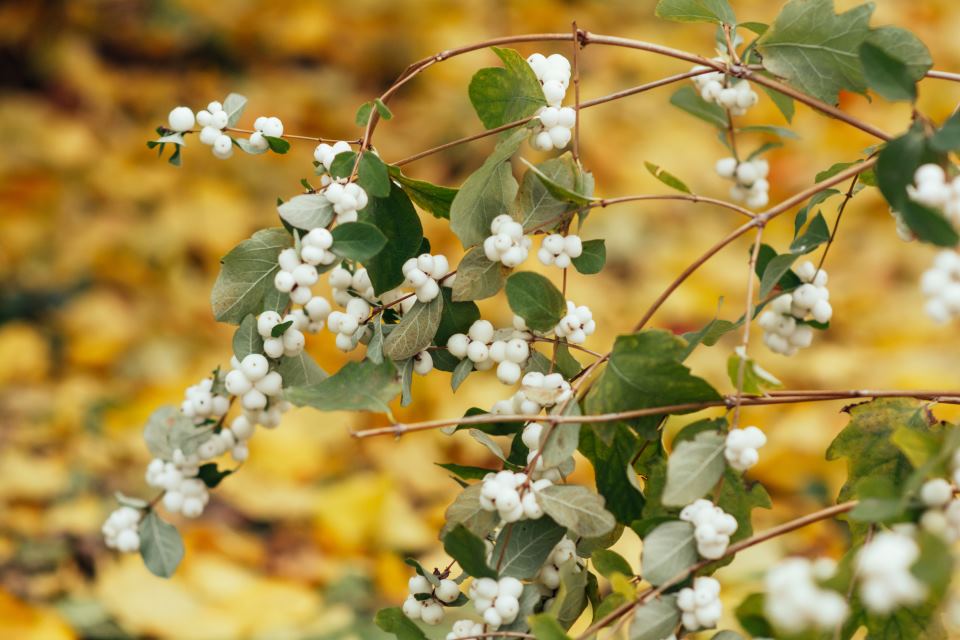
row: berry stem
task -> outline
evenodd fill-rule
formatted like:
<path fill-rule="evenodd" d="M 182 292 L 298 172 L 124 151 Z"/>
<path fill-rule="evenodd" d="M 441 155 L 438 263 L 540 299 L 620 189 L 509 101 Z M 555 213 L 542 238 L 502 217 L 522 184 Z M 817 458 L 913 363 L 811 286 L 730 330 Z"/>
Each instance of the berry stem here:
<path fill-rule="evenodd" d="M 750 335 L 750 328 L 752 324 L 755 271 L 762 240 L 763 226 L 759 226 L 757 231 L 748 266 L 748 281 L 746 293 L 746 308 L 744 318 L 744 326 L 741 347 L 738 351 L 739 360 L 737 369 L 736 392 L 731 428 L 738 428 L 742 400 L 746 361 Z"/>

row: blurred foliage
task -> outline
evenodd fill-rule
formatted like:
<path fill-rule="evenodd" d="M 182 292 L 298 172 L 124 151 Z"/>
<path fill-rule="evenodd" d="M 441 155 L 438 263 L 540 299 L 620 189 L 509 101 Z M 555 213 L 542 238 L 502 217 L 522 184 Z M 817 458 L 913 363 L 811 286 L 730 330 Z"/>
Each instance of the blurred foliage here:
<path fill-rule="evenodd" d="M 311 145 L 296 142 L 292 154 L 216 160 L 198 143 L 187 147 L 180 171 L 155 158 L 143 143 L 176 103 L 198 108 L 235 90 L 251 98 L 247 117 L 279 115 L 289 132 L 351 138 L 356 107 L 378 93 L 411 61 L 452 46 L 504 34 L 567 30 L 572 19 L 591 31 L 645 39 L 710 54 L 711 28 L 660 23 L 652 17 L 653 0 L 444 3 L 437 0 L 356 0 L 348 5 L 310 1 L 25 0 L 0 4 L 0 200 L 0 566 L 0 637 L 20 640 L 84 638 L 257 639 L 372 637 L 370 615 L 379 603 L 401 600 L 408 572 L 403 554 L 424 554 L 425 564 L 441 562 L 436 537 L 444 507 L 457 487 L 433 461 L 483 464 L 486 451 L 469 440 L 428 433 L 395 440 L 351 441 L 348 430 L 376 422 L 363 416 L 292 411 L 281 428 L 253 439 L 251 460 L 219 490 L 203 519 L 182 524 L 189 552 L 180 573 L 170 582 L 150 577 L 138 558 L 117 558 L 103 549 L 98 529 L 116 490 L 142 491 L 147 453 L 140 440 L 142 423 L 156 405 L 179 401 L 184 388 L 227 359 L 231 328 L 214 324 L 207 300 L 221 255 L 256 228 L 274 224 L 274 199 L 297 193 L 299 179 L 310 174 Z M 827 263 L 837 317 L 816 346 L 788 361 L 754 346 L 753 355 L 791 388 L 957 387 L 955 327 L 935 327 L 924 317 L 917 279 L 935 250 L 901 244 L 882 200 L 868 189 L 851 204 Z M 571 298 L 593 307 L 600 329 L 588 345 L 603 351 L 674 275 L 736 221 L 704 205 L 643 203 L 596 211 L 585 226 L 586 237 L 607 237 L 608 259 L 601 283 L 571 277 Z M 582 153 L 605 197 L 664 190 L 642 167 L 649 160 L 676 174 L 699 193 L 722 196 L 726 189 L 711 169 L 722 148 L 706 127 L 667 105 L 668 89 L 587 110 L 582 117 Z M 767 429 L 771 440 L 756 473 L 771 489 L 776 507 L 757 521 L 757 529 L 835 498 L 843 464 L 824 462 L 822 451 L 844 422 L 836 402 L 817 405 L 744 410 L 746 421 Z M 391 106 L 397 117 L 377 131 L 378 149 L 388 161 L 481 129 L 468 103 L 466 86 L 475 68 L 495 63 L 492 53 L 480 52 L 440 64 L 410 83 Z M 773 201 L 811 182 L 815 173 L 873 143 L 868 137 L 801 109 L 794 123 L 803 137 L 772 155 Z M 655 319 L 677 333 L 696 328 L 714 316 L 721 294 L 726 318 L 740 314 L 749 239 L 742 239 L 689 281 Z M 875 23 L 908 26 L 929 45 L 938 69 L 960 70 L 960 43 L 950 26 L 960 21 L 960 5 L 952 0 L 879 0 Z M 589 47 L 580 57 L 585 100 L 685 69 L 685 65 L 637 52 Z M 843 530 L 829 523 L 751 551 L 723 571 L 734 599 L 756 585 L 770 559 L 786 551 L 840 553 Z M 506 392 L 492 376 L 473 376 L 454 400 L 444 373 L 416 382 L 417 401 L 401 420 L 457 415 L 470 405 L 488 406 Z M 412 176 L 454 186 L 477 165 L 490 140 L 430 157 L 403 169 Z M 907 108 L 844 94 L 841 106 L 891 132 L 906 128 Z M 921 86 L 920 107 L 939 120 L 949 114 L 960 97 L 960 87 L 931 80 Z M 691 359 L 696 370 L 724 389 L 731 338 Z M 423 218 L 435 249 L 459 256 L 458 244 L 434 219 Z M 737 15 L 768 21 L 779 2 L 736 0 Z M 786 215 L 769 229 L 764 239 L 785 247 L 793 225 Z M 329 340 L 314 339 L 310 347 L 320 362 L 342 361 Z M 768 100 L 750 117 L 753 123 L 783 124 Z M 636 561 L 638 541 L 628 532 L 616 548 Z M 491 320 L 506 322 L 505 309 L 486 307 Z M 591 482 L 589 464 L 581 463 L 576 480 Z M 564 48 L 521 46 L 522 53 Z"/>

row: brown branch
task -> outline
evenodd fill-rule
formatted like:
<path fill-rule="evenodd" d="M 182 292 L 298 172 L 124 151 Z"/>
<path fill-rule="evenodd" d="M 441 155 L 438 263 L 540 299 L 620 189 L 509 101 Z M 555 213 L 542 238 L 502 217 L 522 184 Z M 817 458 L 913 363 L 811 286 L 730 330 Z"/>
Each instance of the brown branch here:
<path fill-rule="evenodd" d="M 741 349 L 738 353 L 739 358 L 736 383 L 736 393 L 731 424 L 731 428 L 735 428 L 739 425 L 740 410 L 742 402 L 746 361 L 747 357 L 746 353 L 749 343 L 751 321 L 753 314 L 753 295 L 755 275 L 754 273 L 758 258 L 762 240 L 763 226 L 757 228 L 756 236 L 748 265 L 748 281 L 746 295 L 746 310 L 744 316 L 744 322 L 743 335 L 741 343 Z"/>
<path fill-rule="evenodd" d="M 573 46 L 572 73 L 572 80 L 574 87 L 574 94 L 575 102 L 574 106 L 575 114 L 575 119 L 574 132 L 572 146 L 572 158 L 579 165 L 580 160 L 579 151 L 580 119 L 580 87 L 579 64 L 579 49 L 581 48 L 580 35 L 581 33 L 577 26 L 576 20 L 572 22 Z"/>
<path fill-rule="evenodd" d="M 400 423 L 389 426 L 351 432 L 352 437 L 359 439 L 385 435 L 399 436 L 410 433 L 457 425 L 473 425 L 499 423 L 524 423 L 534 421 L 554 424 L 565 423 L 582 423 L 587 424 L 612 422 L 647 416 L 693 412 L 715 407 L 732 407 L 736 396 L 731 394 L 716 400 L 659 406 L 625 411 L 582 416 L 564 415 L 560 413 L 541 415 L 507 414 L 490 414 L 438 419 L 408 424 Z M 948 404 L 960 404 L 960 390 L 933 391 L 927 390 L 880 390 L 861 389 L 857 390 L 818 390 L 812 391 L 796 390 L 773 392 L 765 396 L 747 395 L 741 401 L 743 406 L 760 406 L 841 400 L 889 397 L 912 398 Z"/>
<path fill-rule="evenodd" d="M 588 204 L 586 208 L 603 208 L 615 204 L 644 201 L 665 201 L 669 200 L 711 204 L 739 213 L 749 218 L 754 218 L 755 214 L 742 206 L 720 199 L 692 194 L 645 194 L 601 199 Z"/>

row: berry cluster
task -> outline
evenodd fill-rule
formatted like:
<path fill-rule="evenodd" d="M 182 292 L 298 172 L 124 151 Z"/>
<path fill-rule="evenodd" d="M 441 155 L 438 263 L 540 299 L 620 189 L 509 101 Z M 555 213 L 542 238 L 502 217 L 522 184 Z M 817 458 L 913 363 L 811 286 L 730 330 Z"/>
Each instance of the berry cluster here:
<path fill-rule="evenodd" d="M 561 566 L 577 557 L 575 543 L 568 538 L 564 537 L 561 541 L 556 544 L 541 569 L 536 578 L 537 583 L 542 586 L 542 591 L 546 591 L 545 595 L 550 595 L 559 588 L 561 580 L 560 573 Z"/>
<path fill-rule="evenodd" d="M 759 461 L 758 449 L 766 444 L 766 436 L 760 429 L 754 426 L 749 426 L 742 429 L 732 429 L 726 437 L 724 455 L 730 467 L 738 471 L 746 471 L 755 465 Z"/>
<path fill-rule="evenodd" d="M 355 348 L 365 327 L 361 327 L 361 323 L 367 318 L 371 309 L 369 304 L 362 298 L 351 298 L 346 305 L 346 312 L 334 311 L 330 312 L 327 318 L 327 328 L 336 335 L 335 342 L 338 349 L 345 352 L 349 352 Z"/>
<path fill-rule="evenodd" d="M 153 459 L 148 466 L 145 478 L 148 486 L 164 489 L 163 502 L 164 508 L 173 513 L 179 513 L 188 518 L 195 518 L 200 516 L 209 500 L 209 493 L 203 481 L 196 477 L 199 469 L 197 456 L 184 456 L 178 449 L 171 463 L 160 459 Z"/>
<path fill-rule="evenodd" d="M 140 537 L 138 531 L 138 526 L 142 515 L 140 510 L 127 506 L 122 506 L 110 513 L 101 530 L 107 547 L 126 553 L 130 553 L 138 551 L 140 547 Z"/>
<path fill-rule="evenodd" d="M 537 372 L 529 372 L 522 377 L 520 389 L 509 399 L 497 401 L 492 408 L 492 414 L 538 415 L 543 408 L 548 408 L 566 401 L 572 393 L 570 385 L 560 373 L 544 374 Z"/>
<path fill-rule="evenodd" d="M 280 252 L 278 258 L 279 269 L 274 277 L 274 286 L 278 291 L 289 294 L 291 302 L 295 304 L 304 305 L 313 297 L 311 287 L 319 281 L 319 274 L 317 268 L 312 264 L 302 261 L 300 256 L 294 248 L 287 248 Z"/>
<path fill-rule="evenodd" d="M 521 264 L 527 259 L 532 241 L 525 236 L 522 224 L 516 221 L 509 214 L 502 214 L 495 217 L 491 223 L 491 235 L 484 240 L 483 247 L 487 259 L 493 262 L 500 262 L 508 268 L 515 268 Z"/>
<path fill-rule="evenodd" d="M 305 337 L 301 330 L 296 327 L 299 318 L 289 315 L 283 318 L 276 311 L 265 311 L 257 317 L 257 331 L 263 339 L 263 350 L 268 357 L 276 359 L 285 356 L 292 357 L 301 353 L 305 345 Z"/>
<path fill-rule="evenodd" d="M 559 234 L 550 234 L 544 238 L 537 255 L 541 263 L 547 266 L 553 265 L 563 269 L 568 268 L 571 264 L 572 259 L 579 257 L 583 251 L 583 245 L 579 236 L 571 234 L 566 236 Z"/>
<path fill-rule="evenodd" d="M 445 636 L 446 640 L 458 640 L 474 638 L 484 633 L 484 624 L 480 622 L 476 622 L 468 619 L 454 621 L 450 632 Z"/>
<path fill-rule="evenodd" d="M 355 182 L 332 181 L 322 192 L 324 196 L 331 204 L 336 215 L 336 223 L 356 222 L 358 218 L 358 211 L 362 210 L 368 205 L 368 195 L 362 187 Z"/>
<path fill-rule="evenodd" d="M 249 141 L 251 148 L 257 151 L 266 151 L 269 147 L 269 142 L 266 137 L 278 138 L 282 137 L 284 129 L 282 122 L 279 118 L 273 117 L 259 116 L 254 123 L 254 132 L 250 134 Z"/>
<path fill-rule="evenodd" d="M 336 255 L 329 250 L 333 244 L 333 237 L 328 229 L 320 227 L 311 230 L 301 238 L 301 242 L 300 257 L 303 262 L 314 266 L 321 265 L 326 266 L 332 264 L 336 261 Z"/>
<path fill-rule="evenodd" d="M 503 624 L 510 624 L 515 620 L 519 612 L 519 598 L 523 590 L 523 584 L 514 577 L 504 577 L 497 580 L 490 578 L 483 578 L 475 579 L 470 585 L 469 594 L 474 603 L 476 609 L 487 625 L 496 628 Z"/>
<path fill-rule="evenodd" d="M 558 323 L 553 331 L 558 338 L 563 338 L 571 344 L 581 344 L 587 340 L 585 339 L 596 331 L 596 324 L 593 318 L 591 310 L 586 306 L 577 306 L 573 301 L 567 300 L 567 313 Z"/>
<path fill-rule="evenodd" d="M 907 193 L 910 199 L 922 205 L 940 211 L 953 225 L 960 225 L 960 176 L 949 180 L 943 168 L 937 164 L 928 163 L 919 167 L 914 174 L 914 184 L 906 187 Z"/>
<path fill-rule="evenodd" d="M 333 300 L 340 306 L 346 307 L 352 298 L 358 297 L 371 303 L 375 298 L 375 293 L 368 273 L 365 268 L 361 268 L 352 273 L 343 267 L 336 267 L 329 273 L 328 280 L 331 287 Z"/>
<path fill-rule="evenodd" d="M 548 478 L 531 482 L 526 474 L 503 470 L 496 473 L 489 473 L 483 479 L 479 501 L 482 508 L 487 511 L 497 511 L 504 522 L 516 522 L 522 519 L 539 519 L 544 513 L 537 499 L 537 492 L 553 484 Z"/>
<path fill-rule="evenodd" d="M 823 325 L 831 320 L 833 311 L 829 301 L 829 291 L 826 286 L 828 275 L 823 269 L 818 269 L 811 261 L 806 261 L 793 270 L 803 283 L 790 293 L 784 293 L 771 302 L 771 309 L 763 312 L 758 319 L 758 323 L 765 331 L 763 341 L 772 352 L 792 356 L 798 349 L 807 347 L 812 343 L 813 329 L 809 324 L 809 318 Z"/>
<path fill-rule="evenodd" d="M 769 183 L 766 179 L 769 173 L 769 163 L 763 159 L 740 161 L 733 157 L 725 157 L 716 162 L 715 168 L 719 176 L 725 179 L 734 180 L 734 184 L 730 187 L 730 197 L 737 202 L 744 202 L 749 208 L 761 208 L 767 205 L 769 201 Z"/>
<path fill-rule="evenodd" d="M 263 354 L 249 354 L 241 361 L 237 361 L 236 357 L 232 358 L 231 362 L 233 369 L 225 376 L 225 384 L 229 394 L 241 397 L 242 407 L 250 412 L 265 409 L 269 398 L 281 395 L 283 381 L 280 373 L 269 370 L 269 362 Z"/>
<path fill-rule="evenodd" d="M 571 68 L 570 61 L 561 54 L 553 54 L 547 57 L 536 53 L 528 57 L 527 61 L 541 85 L 548 106 L 540 109 L 535 116 L 539 121 L 541 126 L 533 131 L 530 141 L 532 148 L 543 151 L 566 148 L 571 139 L 571 130 L 575 125 L 577 115 L 575 109 L 561 106 L 570 82 Z"/>
<path fill-rule="evenodd" d="M 728 110 L 731 115 L 738 116 L 744 115 L 748 109 L 758 103 L 758 95 L 752 89 L 748 81 L 730 77 L 718 71 L 694 76 L 692 79 L 701 96 L 705 101 L 714 103 Z M 692 68 L 692 72 L 705 70 L 709 67 L 699 65 Z M 722 58 L 717 60 L 721 62 L 726 62 Z"/>
<path fill-rule="evenodd" d="M 412 620 L 420 620 L 426 624 L 431 625 L 439 624 L 443 620 L 444 614 L 444 604 L 449 604 L 455 602 L 461 594 L 458 584 L 451 579 L 442 579 L 435 588 L 425 576 L 415 575 L 408 580 L 409 595 L 402 605 L 402 610 L 405 615 Z M 417 599 L 419 595 L 423 599 Z"/>
<path fill-rule="evenodd" d="M 697 550 L 701 557 L 714 560 L 723 556 L 729 544 L 731 535 L 737 531 L 738 524 L 735 518 L 707 499 L 699 499 L 683 509 L 679 515 L 680 519 L 692 523 L 695 528 L 694 534 L 697 544 Z"/>
<path fill-rule="evenodd" d="M 720 599 L 720 584 L 716 579 L 704 576 L 694 578 L 692 587 L 687 587 L 680 590 L 677 595 L 677 604 L 681 612 L 681 620 L 683 627 L 690 631 L 695 631 L 716 626 L 722 614 L 722 605 Z"/>
<path fill-rule="evenodd" d="M 452 286 L 454 277 L 449 277 L 450 270 L 447 258 L 442 255 L 433 255 L 425 253 L 417 257 L 408 259 L 402 266 L 401 270 L 406 279 L 404 283 L 415 290 L 417 300 L 424 303 L 432 301 L 440 294 L 440 283 L 448 287 Z"/>
<path fill-rule="evenodd" d="M 805 558 L 788 558 L 769 570 L 765 578 L 766 592 L 764 603 L 764 612 L 777 628 L 792 635 L 800 633 L 812 628 L 823 631 L 834 629 L 844 621 L 848 612 L 848 606 L 842 594 L 821 587 L 818 583 L 832 578 L 836 569 L 836 563 L 828 558 L 822 558 L 812 561 Z"/>
<path fill-rule="evenodd" d="M 223 133 L 228 124 L 229 117 L 219 101 L 211 101 L 205 110 L 200 110 L 196 115 L 196 122 L 202 127 L 199 137 L 201 143 L 211 146 L 213 155 L 220 159 L 226 159 L 232 156 L 233 150 L 233 141 L 231 137 Z"/>
<path fill-rule="evenodd" d="M 960 254 L 953 250 L 943 250 L 937 254 L 932 267 L 923 274 L 921 281 L 921 290 L 928 299 L 925 306 L 926 313 L 935 321 L 944 324 L 960 313 Z"/>
<path fill-rule="evenodd" d="M 528 359 L 530 355 L 528 336 L 515 330 L 496 331 L 490 322 L 482 319 L 474 322 L 469 329 L 467 334 L 453 334 L 448 340 L 446 345 L 451 355 L 459 359 L 467 358 L 472 362 L 475 369 L 479 371 L 487 370 L 497 363 L 497 378 L 505 384 L 514 384 L 520 379 L 523 365 Z"/>
<path fill-rule="evenodd" d="M 185 398 L 181 405 L 181 412 L 186 416 L 193 419 L 194 423 L 198 425 L 208 420 L 215 420 L 225 415 L 230 407 L 230 401 L 227 397 L 213 393 L 213 379 L 207 378 L 194 385 L 188 387 L 185 393 Z"/>
<path fill-rule="evenodd" d="M 324 177 L 323 183 L 325 187 L 331 180 L 329 174 L 335 157 L 341 153 L 352 151 L 350 144 L 344 141 L 339 141 L 331 145 L 325 143 L 321 143 L 314 149 L 314 159 L 318 164 L 323 166 L 327 173 Z"/>
<path fill-rule="evenodd" d="M 859 592 L 862 602 L 873 613 L 886 614 L 903 605 L 916 605 L 923 601 L 927 592 L 926 586 L 913 575 L 911 568 L 920 556 L 920 547 L 906 528 L 898 528 L 892 531 L 884 531 L 877 534 L 861 548 L 857 555 L 856 562 L 857 575 L 861 582 Z"/>

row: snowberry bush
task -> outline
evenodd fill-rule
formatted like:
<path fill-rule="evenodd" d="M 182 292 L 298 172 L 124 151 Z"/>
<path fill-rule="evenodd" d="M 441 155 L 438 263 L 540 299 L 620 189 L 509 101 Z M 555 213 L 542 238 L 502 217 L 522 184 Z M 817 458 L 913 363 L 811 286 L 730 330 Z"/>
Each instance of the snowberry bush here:
<path fill-rule="evenodd" d="M 632 640 L 674 639 L 730 621 L 715 572 L 743 550 L 824 519 L 843 518 L 849 530 L 848 550 L 841 558 L 788 558 L 768 569 L 764 593 L 751 594 L 734 610 L 743 632 L 755 637 L 851 638 L 865 627 L 869 638 L 944 637 L 944 615 L 960 608 L 950 584 L 953 542 L 960 539 L 960 429 L 933 417 L 936 402 L 957 402 L 958 392 L 906 390 L 786 390 L 754 357 L 780 369 L 799 348 L 817 348 L 814 335 L 829 331 L 834 312 L 824 263 L 847 204 L 865 189 L 879 189 L 895 219 L 877 231 L 942 247 L 920 286 L 931 318 L 943 323 L 960 314 L 960 178 L 952 156 L 960 149 L 960 114 L 939 125 L 917 111 L 894 136 L 838 109 L 838 91 L 874 92 L 878 99 L 915 103 L 920 80 L 953 76 L 935 71 L 925 45 L 900 27 L 870 25 L 872 4 L 835 14 L 831 0 L 791 0 L 771 24 L 739 20 L 725 0 L 660 0 L 656 12 L 664 19 L 713 25 L 703 31 L 705 56 L 650 43 L 581 31 L 517 36 L 454 48 L 412 64 L 381 96 L 359 108 L 357 141 L 314 140 L 312 178 L 282 194 L 276 226 L 258 231 L 225 255 L 210 298 L 215 319 L 236 326 L 231 352 L 210 377 L 187 389 L 181 407 L 160 407 L 148 421 L 144 438 L 152 456 L 144 480 L 159 491 L 148 501 L 118 495 L 121 505 L 102 526 L 107 546 L 123 552 L 139 551 L 151 572 L 171 576 L 185 551 L 177 531 L 160 514 L 201 517 L 214 489 L 244 462 L 257 427 L 275 429 L 290 406 L 383 413 L 387 425 L 355 433 L 355 437 L 398 436 L 440 427 L 453 438 L 473 438 L 497 460 L 484 468 L 445 464 L 460 488 L 438 537 L 450 565 L 428 569 L 412 558 L 408 597 L 376 615 L 379 627 L 403 640 L 424 639 L 427 627 L 443 624 L 447 639 L 489 637 L 564 639 L 579 619 L 578 640 L 623 629 Z M 713 208 L 741 223 L 698 258 L 607 348 L 592 343 L 597 324 L 592 310 L 567 298 L 567 278 L 589 277 L 605 267 L 605 240 L 590 237 L 590 212 L 624 202 L 660 199 Z M 675 82 L 670 103 L 702 121 L 705 140 L 719 139 L 715 156 L 704 163 L 730 184 L 730 194 L 695 193 L 678 177 L 649 162 L 648 171 L 676 192 L 596 197 L 589 159 L 579 157 L 580 110 Z M 450 143 L 394 162 L 381 159 L 373 142 L 377 124 L 393 117 L 387 103 L 406 82 L 435 64 L 490 46 L 503 65 L 477 71 L 466 90 L 486 135 L 498 135 L 494 151 L 459 187 L 437 186 L 403 173 L 414 160 L 449 148 Z M 750 474 L 771 434 L 739 423 L 741 406 L 864 398 L 846 409 L 850 421 L 825 453 L 829 459 L 846 458 L 849 475 L 836 504 L 762 532 L 753 531 L 752 510 L 771 507 L 770 496 Z M 778 168 L 764 154 L 795 136 L 789 129 L 753 120 L 751 107 L 770 99 L 789 123 L 798 103 L 875 137 L 878 144 L 822 171 L 813 184 L 769 206 Z M 248 154 L 291 152 L 290 136 L 277 116 L 258 116 L 250 129 L 238 129 L 246 100 L 235 93 L 198 111 L 177 105 L 150 145 L 180 165 L 182 150 L 196 137 L 225 160 L 238 148 Z M 681 336 L 649 325 L 658 309 L 692 272 L 739 238 L 753 240 L 743 262 L 748 282 L 744 312 Z M 599 46 L 619 46 L 686 62 L 690 71 L 581 103 L 578 57 Z M 495 376 L 508 388 L 489 410 L 472 408 L 464 416 L 407 425 L 394 421 L 390 403 L 410 404 L 412 375 L 449 376 L 454 391 L 474 376 Z M 731 333 L 726 392 L 694 374 L 684 361 L 693 350 L 713 347 Z M 464 248 L 454 256 L 434 253 L 420 223 L 421 214 L 446 222 Z M 327 373 L 305 348 L 310 335 L 353 355 L 346 365 Z M 713 407 L 727 410 L 688 423 L 668 444 L 660 432 L 666 418 Z M 764 243 L 764 229 L 792 213 L 793 240 L 785 247 Z M 501 327 L 480 315 L 478 299 L 497 300 L 514 320 Z M 625 534 L 643 539 L 641 558 L 625 558 L 609 549 Z M 593 467 L 595 489 L 568 481 L 583 460 Z M 493 45 L 507 42 L 563 50 L 528 55 Z M 767 348 L 749 354 L 755 323 Z M 535 241 L 540 273 L 524 269 Z M 520 157 L 524 140 L 533 148 L 533 160 Z M 715 638 L 742 637 L 728 629 Z"/>

